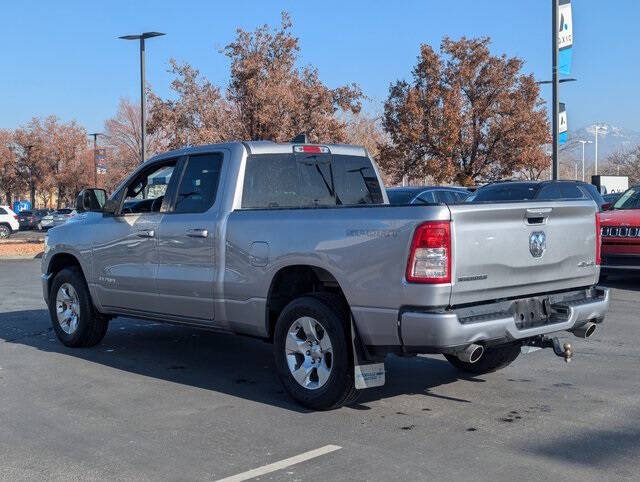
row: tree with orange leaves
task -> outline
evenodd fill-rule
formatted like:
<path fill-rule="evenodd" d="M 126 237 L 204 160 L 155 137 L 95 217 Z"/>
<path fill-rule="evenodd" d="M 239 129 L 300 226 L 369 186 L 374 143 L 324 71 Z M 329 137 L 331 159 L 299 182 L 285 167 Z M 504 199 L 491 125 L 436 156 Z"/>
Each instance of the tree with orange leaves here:
<path fill-rule="evenodd" d="M 523 63 L 521 59 L 490 55 L 488 38 L 452 40 L 444 37 L 438 54 L 429 45 L 422 45 L 417 64 L 414 68 L 412 82 L 399 81 L 392 85 L 384 109 L 383 125 L 391 140 L 381 147 L 380 162 L 383 169 L 397 181 L 405 175 L 416 178 L 432 177 L 435 181 L 471 185 L 481 180 L 490 180 L 508 177 L 528 168 L 534 169 L 546 162 L 543 146 L 549 139 L 547 115 L 539 96 L 538 88 L 532 76 L 520 74 Z"/>

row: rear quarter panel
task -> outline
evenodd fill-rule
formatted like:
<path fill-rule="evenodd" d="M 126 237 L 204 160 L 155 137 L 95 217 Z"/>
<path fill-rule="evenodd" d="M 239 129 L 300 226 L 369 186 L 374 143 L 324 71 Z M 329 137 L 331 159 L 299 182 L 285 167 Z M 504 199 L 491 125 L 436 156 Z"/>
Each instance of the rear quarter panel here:
<path fill-rule="evenodd" d="M 271 283 L 277 272 L 286 266 L 309 265 L 325 269 L 337 280 L 351 306 L 359 329 L 365 317 L 369 325 L 361 330 L 375 330 L 377 324 L 395 323 L 399 307 L 409 304 L 425 306 L 442 306 L 449 303 L 450 285 L 425 285 L 409 284 L 404 280 L 408 252 L 415 227 L 425 220 L 449 220 L 449 209 L 445 206 L 376 206 L 372 207 L 350 207 L 307 209 L 239 210 L 231 212 L 227 220 L 223 273 L 224 279 L 223 288 L 228 320 L 236 329 L 251 330 L 239 318 L 244 311 L 237 306 L 249 303 L 258 306 L 257 325 L 252 328 L 262 333 L 266 332 L 265 304 Z M 261 257 L 266 252 L 265 267 L 252 265 L 251 256 L 255 254 L 256 246 L 260 247 Z M 390 335 L 389 344 L 397 344 L 396 335 Z"/>

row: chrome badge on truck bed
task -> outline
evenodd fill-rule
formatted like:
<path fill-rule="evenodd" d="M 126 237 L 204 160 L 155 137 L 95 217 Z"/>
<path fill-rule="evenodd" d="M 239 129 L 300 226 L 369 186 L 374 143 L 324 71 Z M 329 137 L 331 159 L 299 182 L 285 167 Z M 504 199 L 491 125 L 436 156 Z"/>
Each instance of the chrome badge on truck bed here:
<path fill-rule="evenodd" d="M 542 231 L 532 232 L 529 238 L 529 250 L 532 256 L 536 258 L 542 257 L 546 249 L 546 234 Z"/>

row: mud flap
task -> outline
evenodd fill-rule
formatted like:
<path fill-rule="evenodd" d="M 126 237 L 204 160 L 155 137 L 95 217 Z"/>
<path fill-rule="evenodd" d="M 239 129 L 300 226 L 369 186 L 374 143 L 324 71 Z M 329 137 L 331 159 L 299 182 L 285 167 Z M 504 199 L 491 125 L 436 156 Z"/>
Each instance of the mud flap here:
<path fill-rule="evenodd" d="M 385 369 L 384 362 L 373 362 L 367 361 L 366 349 L 362 344 L 358 335 L 357 330 L 352 317 L 351 320 L 351 344 L 354 363 L 354 380 L 356 389 L 364 389 L 382 386 L 385 384 Z"/>

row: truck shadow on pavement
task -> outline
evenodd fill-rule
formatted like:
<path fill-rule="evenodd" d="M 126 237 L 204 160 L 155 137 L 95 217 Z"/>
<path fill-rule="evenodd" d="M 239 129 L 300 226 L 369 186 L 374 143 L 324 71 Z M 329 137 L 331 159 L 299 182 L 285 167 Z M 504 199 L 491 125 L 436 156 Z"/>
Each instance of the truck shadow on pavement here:
<path fill-rule="evenodd" d="M 636 275 L 631 276 L 623 275 L 610 275 L 606 280 L 601 283 L 602 286 L 624 290 L 633 291 L 640 291 L 640 276 Z"/>
<path fill-rule="evenodd" d="M 261 340 L 246 337 L 221 334 L 190 328 L 124 318 L 113 319 L 103 343 L 95 347 L 78 349 L 67 348 L 58 341 L 51 327 L 48 312 L 43 309 L 0 313 L 0 342 L 13 343 L 33 347 L 44 352 L 57 353 L 139 375 L 218 392 L 303 413 L 307 411 L 289 398 L 276 376 L 271 345 Z M 354 409 L 368 409 L 366 403 L 403 394 L 424 394 L 463 403 L 472 403 L 467 400 L 429 393 L 432 388 L 464 379 L 479 382 L 484 380 L 465 378 L 443 359 L 419 357 L 405 358 L 391 356 L 386 359 L 387 381 L 385 386 L 364 391 Z M 79 373 L 86 369 L 85 365 L 78 368 Z"/>

